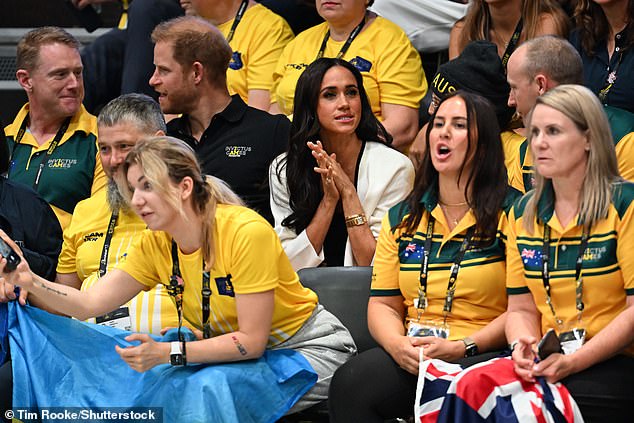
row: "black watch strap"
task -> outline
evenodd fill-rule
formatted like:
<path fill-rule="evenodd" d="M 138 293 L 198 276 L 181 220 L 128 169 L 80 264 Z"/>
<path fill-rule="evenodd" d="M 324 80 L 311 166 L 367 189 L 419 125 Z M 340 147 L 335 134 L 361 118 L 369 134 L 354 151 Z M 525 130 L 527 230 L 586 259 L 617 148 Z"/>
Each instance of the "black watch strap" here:
<path fill-rule="evenodd" d="M 478 354 L 478 348 L 476 343 L 471 338 L 467 337 L 461 339 L 465 346 L 465 357 L 472 357 Z"/>

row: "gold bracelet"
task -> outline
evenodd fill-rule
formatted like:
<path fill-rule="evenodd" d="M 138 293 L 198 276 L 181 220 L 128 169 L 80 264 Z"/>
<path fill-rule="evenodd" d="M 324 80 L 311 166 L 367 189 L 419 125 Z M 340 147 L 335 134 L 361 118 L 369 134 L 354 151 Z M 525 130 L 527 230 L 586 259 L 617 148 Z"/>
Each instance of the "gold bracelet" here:
<path fill-rule="evenodd" d="M 347 227 L 351 227 L 363 225 L 363 224 L 367 223 L 367 219 L 364 213 L 359 213 L 361 214 L 357 214 L 345 217 L 345 223 Z"/>

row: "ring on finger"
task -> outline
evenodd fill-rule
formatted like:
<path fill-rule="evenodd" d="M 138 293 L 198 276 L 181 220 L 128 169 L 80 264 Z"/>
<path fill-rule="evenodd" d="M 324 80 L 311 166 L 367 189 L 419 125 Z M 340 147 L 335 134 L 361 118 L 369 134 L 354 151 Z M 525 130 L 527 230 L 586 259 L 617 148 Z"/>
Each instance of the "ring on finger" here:
<path fill-rule="evenodd" d="M 327 177 L 326 180 L 327 183 L 331 183 L 332 181 L 333 180 L 329 177 Z"/>

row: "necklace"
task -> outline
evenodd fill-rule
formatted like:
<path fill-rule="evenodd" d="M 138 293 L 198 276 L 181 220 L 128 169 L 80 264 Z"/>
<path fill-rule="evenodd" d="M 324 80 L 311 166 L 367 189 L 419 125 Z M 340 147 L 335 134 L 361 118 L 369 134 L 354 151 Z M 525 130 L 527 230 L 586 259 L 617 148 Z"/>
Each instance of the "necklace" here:
<path fill-rule="evenodd" d="M 494 28 L 491 28 L 491 30 L 495 36 L 495 37 L 499 43 L 500 43 L 503 45 L 503 49 L 505 49 L 508 47 L 510 40 L 512 36 L 513 35 L 509 36 L 508 41 L 504 41 L 506 40 L 502 38 Z"/>
<path fill-rule="evenodd" d="M 443 212 L 446 218 L 451 222 L 452 222 L 454 227 L 458 225 L 459 220 L 465 215 L 468 209 L 466 210 L 458 216 L 457 217 L 452 215 L 447 209 L 448 206 L 457 206 L 460 204 L 449 205 L 445 205 L 445 204 L 439 202 L 441 209 Z M 463 203 L 459 203 L 462 205 L 466 205 L 467 203 L 465 202 Z"/>
<path fill-rule="evenodd" d="M 441 206 L 448 207 L 455 207 L 464 206 L 468 204 L 468 202 L 466 201 L 458 203 L 452 204 L 445 203 L 441 201 L 438 201 L 438 202 Z"/>

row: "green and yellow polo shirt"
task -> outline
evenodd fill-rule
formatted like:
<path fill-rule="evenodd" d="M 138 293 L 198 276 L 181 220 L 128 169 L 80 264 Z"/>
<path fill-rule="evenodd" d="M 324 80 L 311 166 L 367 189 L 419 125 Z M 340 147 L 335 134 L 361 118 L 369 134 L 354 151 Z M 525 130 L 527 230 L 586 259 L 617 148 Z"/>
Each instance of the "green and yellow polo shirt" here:
<path fill-rule="evenodd" d="M 428 307 L 421 319 L 442 322 L 444 302 L 452 265 L 469 228 L 476 224 L 475 216 L 470 209 L 454 229 L 450 231 L 435 194 L 429 189 L 420 200 L 425 210 L 415 233 L 411 234 L 396 226 L 409 214 L 404 202 L 391 208 L 384 218 L 375 253 L 371 290 L 371 296 L 402 296 L 407 313 L 405 327 L 411 319 L 417 319 L 418 311 L 412 301 L 418 297 L 419 281 L 428 221 L 431 214 L 435 220 L 429 263 L 427 289 Z M 466 251 L 458 274 L 452 311 L 447 320 L 450 331 L 449 339 L 455 340 L 464 338 L 483 328 L 494 319 L 506 311 L 507 301 L 505 290 L 505 234 L 507 222 L 507 211 L 520 193 L 511 187 L 501 210 L 497 236 L 489 246 L 483 248 L 471 247 Z"/>
<path fill-rule="evenodd" d="M 96 118 L 82 107 L 72 118 L 68 128 L 53 153 L 48 159 L 42 172 L 38 192 L 52 207 L 63 229 L 67 228 L 76 203 L 89 197 L 94 193 L 105 187 L 106 179 L 98 152 Z M 29 110 L 28 102 L 20 111 L 13 122 L 5 128 L 8 144 L 12 157 L 8 175 L 9 179 L 32 187 L 39 169 L 40 162 L 51 144 L 52 137 L 40 146 L 27 129 L 19 144 L 14 142 L 21 125 Z"/>
<path fill-rule="evenodd" d="M 528 199 L 535 193 L 531 191 L 515 203 L 509 216 L 507 247 L 507 294 L 512 295 L 531 293 L 542 318 L 542 331 L 552 328 L 557 329 L 554 318 L 546 302 L 546 296 L 542 276 L 542 257 L 544 221 L 551 227 L 549 255 L 550 259 L 549 266 L 552 302 L 558 317 L 562 319 L 565 327 L 583 326 L 586 330 L 588 337 L 592 337 L 603 328 L 623 310 L 627 295 L 634 295 L 634 205 L 634 183 L 620 182 L 614 184 L 612 200 L 607 218 L 600 221 L 591 228 L 587 249 L 583 257 L 582 271 L 584 308 L 581 325 L 577 324 L 577 315 L 575 298 L 575 265 L 581 241 L 582 229 L 577 217 L 564 229 L 555 214 L 552 192 L 545 192 L 540 199 L 534 223 L 534 233 L 528 233 L 524 227 L 523 217 Z"/>

